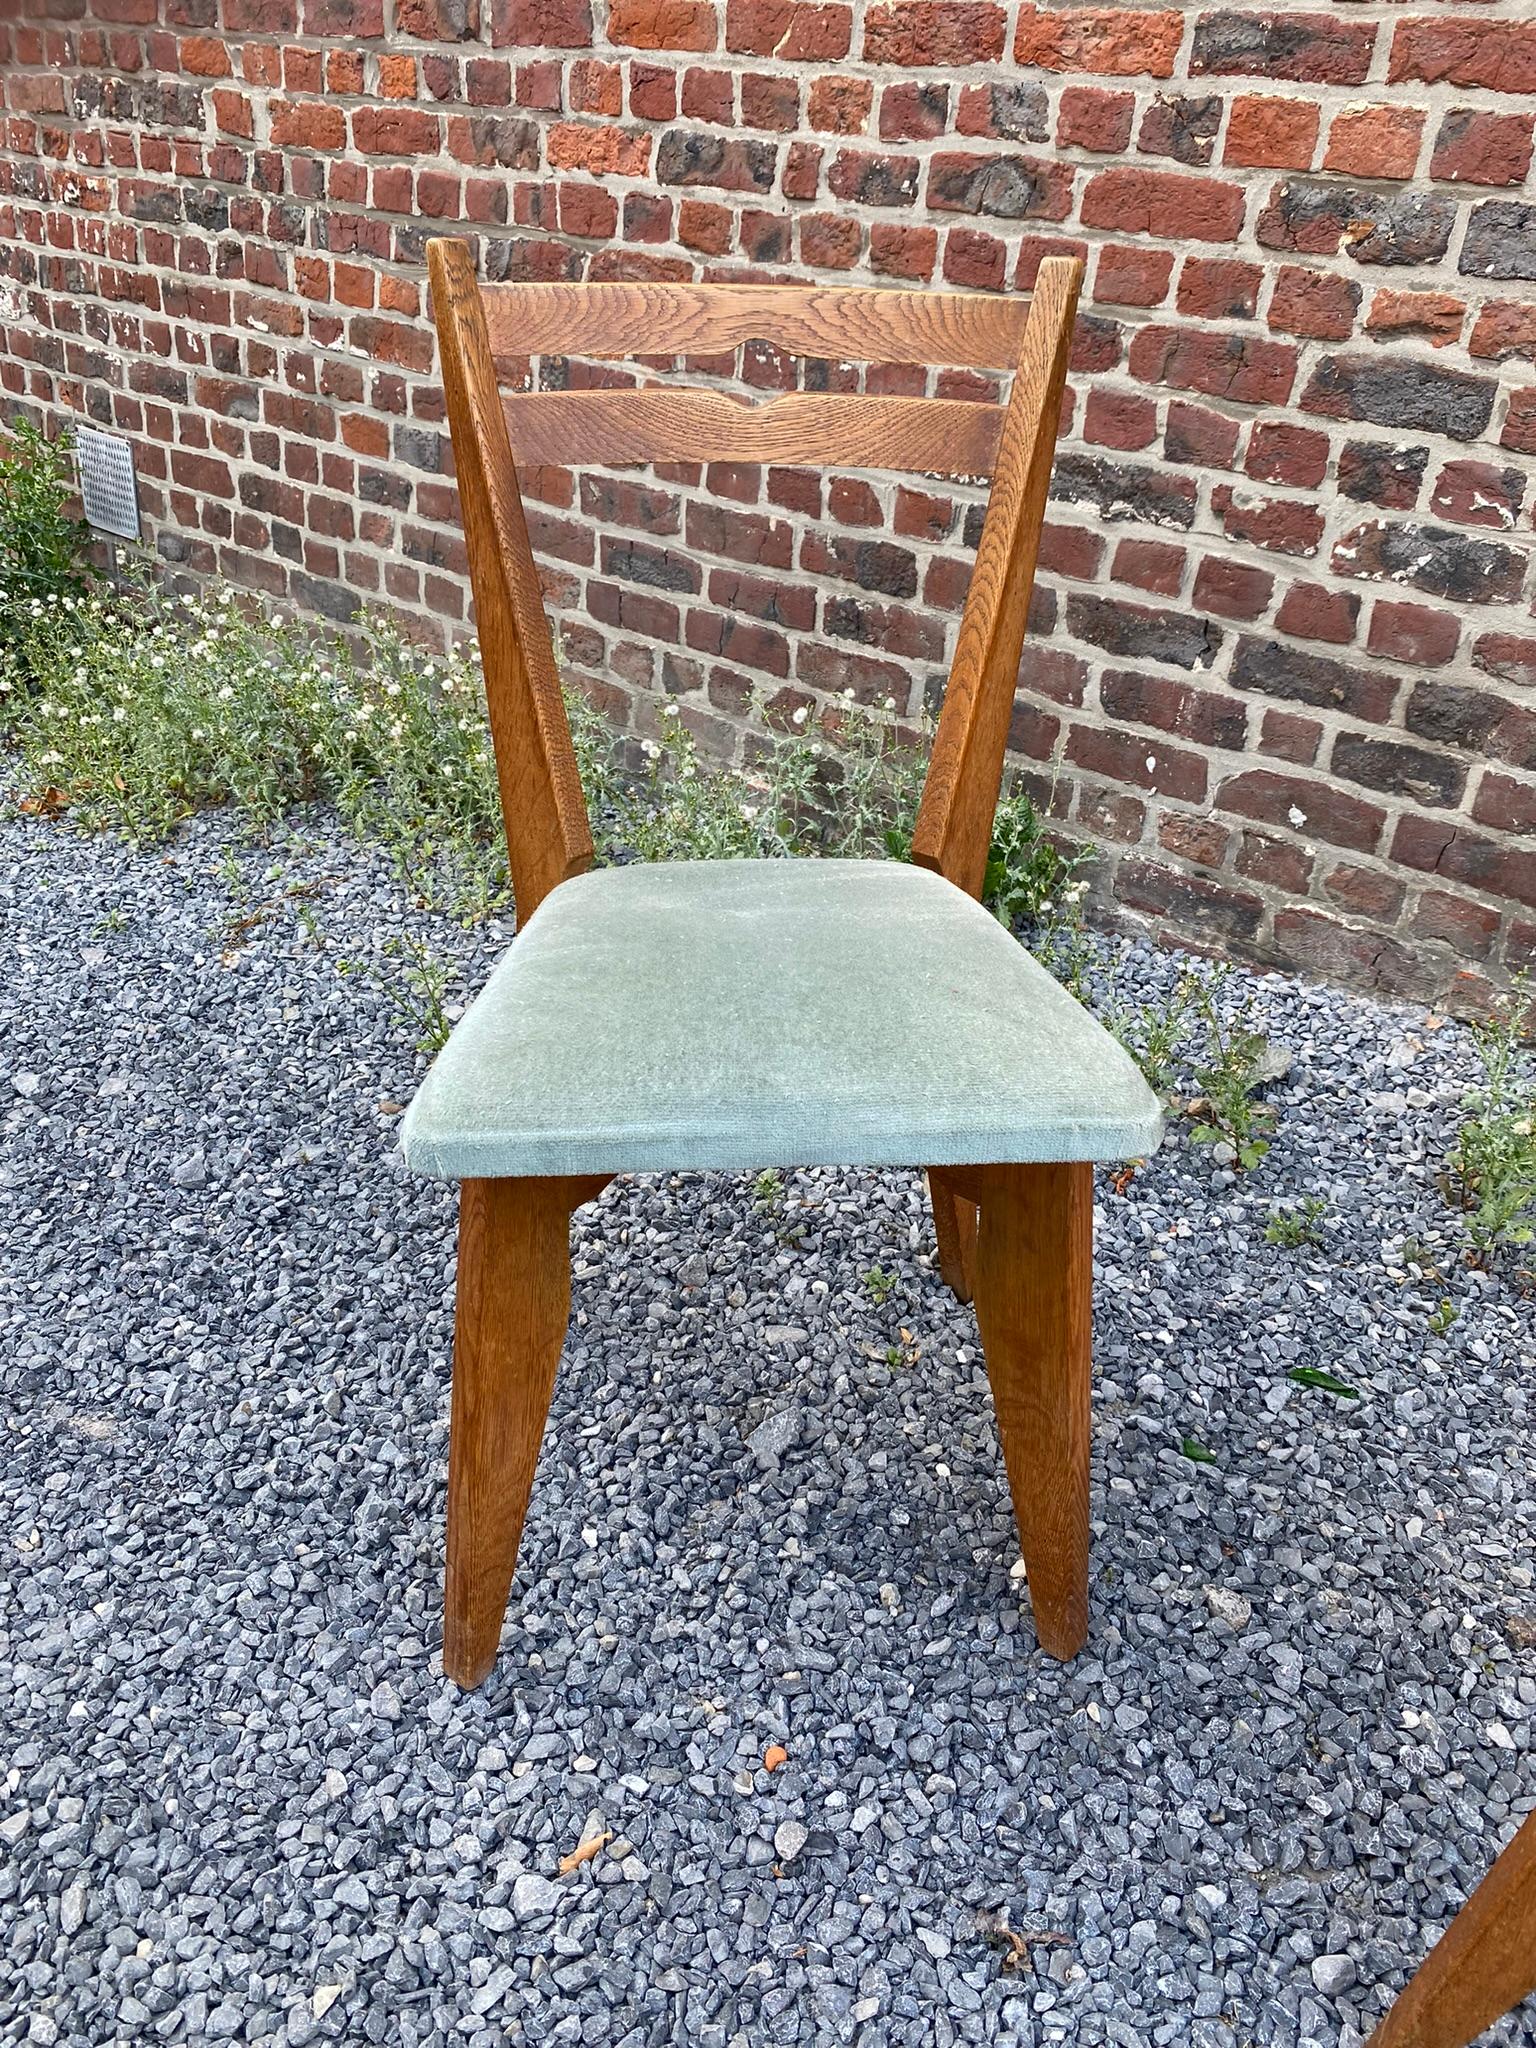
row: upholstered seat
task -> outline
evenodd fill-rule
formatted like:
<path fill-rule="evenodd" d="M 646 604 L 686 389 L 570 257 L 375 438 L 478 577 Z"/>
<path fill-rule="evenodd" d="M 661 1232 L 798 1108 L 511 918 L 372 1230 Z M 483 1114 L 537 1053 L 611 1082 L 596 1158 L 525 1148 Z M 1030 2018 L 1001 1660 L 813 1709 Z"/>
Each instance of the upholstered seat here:
<path fill-rule="evenodd" d="M 938 874 L 894 862 L 758 860 L 608 867 L 565 881 L 544 900 L 456 1029 L 410 1108 L 401 1137 L 409 1166 L 451 1179 L 810 1164 L 926 1165 L 1111 1159 L 1149 1152 L 1160 1138 L 1159 1106 L 1130 1057 L 983 908 Z"/>

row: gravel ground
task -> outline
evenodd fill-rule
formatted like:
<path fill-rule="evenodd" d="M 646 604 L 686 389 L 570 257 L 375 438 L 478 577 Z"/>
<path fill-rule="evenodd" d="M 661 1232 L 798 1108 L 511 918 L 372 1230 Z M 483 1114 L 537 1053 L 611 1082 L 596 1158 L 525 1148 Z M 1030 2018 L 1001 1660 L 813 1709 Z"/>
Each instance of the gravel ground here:
<path fill-rule="evenodd" d="M 381 865 L 313 819 L 258 848 L 206 818 L 165 854 L 131 854 L 39 822 L 0 825 L 0 1325 L 6 1438 L 0 1489 L 0 2041 L 695 2044 L 1336 2043 L 1365 2031 L 1536 1794 L 1532 1304 L 1463 1266 L 1433 1178 L 1473 1063 L 1458 1026 L 1270 977 L 1252 984 L 1263 1019 L 1293 1058 L 1272 1156 L 1239 1181 L 1176 1141 L 1122 1193 L 1100 1180 L 1092 1637 L 1067 1670 L 1035 1650 L 974 1325 L 937 1282 L 917 1176 L 861 1173 L 625 1181 L 575 1221 L 575 1309 L 499 1669 L 478 1696 L 460 1696 L 437 1671 L 453 1251 L 451 1192 L 398 1172 L 392 1131 L 418 1074 L 409 945 L 423 934 L 472 984 L 507 932 L 462 933 L 410 911 Z M 1275 1201 L 1322 1195 L 1324 1242 L 1298 1253 L 1263 1241 Z M 1331 1369 L 1361 1391 L 1351 1403 L 1289 1380 L 1297 1362 Z M 562 1877 L 560 1856 L 608 1831 L 605 1850 Z M 1536 2044 L 1529 2018 L 1493 2038 Z M 1153 987 L 1175 970 L 1139 953 Z"/>

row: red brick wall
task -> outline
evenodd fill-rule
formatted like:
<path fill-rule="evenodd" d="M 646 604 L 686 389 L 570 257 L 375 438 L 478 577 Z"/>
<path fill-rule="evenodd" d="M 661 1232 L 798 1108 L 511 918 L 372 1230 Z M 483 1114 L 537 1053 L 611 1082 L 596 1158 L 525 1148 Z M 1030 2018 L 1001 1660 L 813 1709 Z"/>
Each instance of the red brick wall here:
<path fill-rule="evenodd" d="M 424 237 L 460 223 L 481 236 L 492 277 L 741 274 L 1018 288 L 1046 249 L 1080 248 L 1090 263 L 1072 399 L 1014 739 L 1067 828 L 1102 842 L 1101 885 L 1127 911 L 1205 943 L 1394 991 L 1465 1000 L 1536 948 L 1536 668 L 1531 536 L 1536 450 L 1536 198 L 1531 185 L 1536 35 L 1530 4 L 1106 8 L 937 0 L 5 0 L 0 168 L 0 392 L 11 410 L 81 412 L 133 435 L 161 554 L 333 616 L 383 602 L 451 633 L 466 619 L 463 559 L 422 295 Z M 914 707 L 942 678 L 978 518 L 971 495 L 942 486 L 741 468 L 531 477 L 528 491 L 568 662 L 643 725 L 658 687 L 679 690 L 720 745 L 741 745 L 753 692 L 824 709 L 841 688 Z M 786 366 L 759 351 L 742 366 L 748 384 L 775 386 Z"/>

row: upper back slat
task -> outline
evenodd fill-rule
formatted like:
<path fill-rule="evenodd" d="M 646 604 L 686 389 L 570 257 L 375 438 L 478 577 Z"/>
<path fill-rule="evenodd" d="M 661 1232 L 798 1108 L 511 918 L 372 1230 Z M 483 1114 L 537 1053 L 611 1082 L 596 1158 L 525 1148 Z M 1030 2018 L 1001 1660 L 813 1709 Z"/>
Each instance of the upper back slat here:
<path fill-rule="evenodd" d="M 718 354 L 758 339 L 796 356 L 1011 370 L 1016 363 L 1028 315 L 1029 298 L 1017 295 L 761 285 L 614 283 L 538 283 L 482 288 L 493 352 L 500 358 L 556 354 L 593 358 Z"/>

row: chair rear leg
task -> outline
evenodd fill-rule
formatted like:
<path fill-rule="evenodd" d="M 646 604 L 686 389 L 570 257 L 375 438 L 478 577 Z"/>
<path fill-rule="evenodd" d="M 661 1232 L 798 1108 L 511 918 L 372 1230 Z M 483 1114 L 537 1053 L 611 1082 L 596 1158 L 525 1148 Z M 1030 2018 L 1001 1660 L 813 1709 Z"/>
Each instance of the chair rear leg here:
<path fill-rule="evenodd" d="M 1092 1167 L 1084 1163 L 988 1166 L 979 1178 L 980 1212 L 975 1268 L 975 1303 L 1040 1644 L 1053 1656 L 1069 1660 L 1086 1638 L 1090 1434 L 1092 1239 Z"/>
<path fill-rule="evenodd" d="M 975 1203 L 962 1196 L 941 1169 L 928 1169 L 927 1179 L 934 1220 L 940 1271 L 945 1282 L 961 1303 L 971 1302 L 974 1292 L 974 1264 L 977 1227 L 977 1209 Z"/>
<path fill-rule="evenodd" d="M 479 1685 L 494 1663 L 569 1312 L 571 1183 L 554 1178 L 470 1179 L 461 1184 L 450 1442 L 443 1667 L 446 1675 L 465 1688 Z"/>
<path fill-rule="evenodd" d="M 1536 1988 L 1536 1816 L 1529 1816 L 1448 1928 L 1374 2034 L 1367 2048 L 1463 2048 Z"/>

